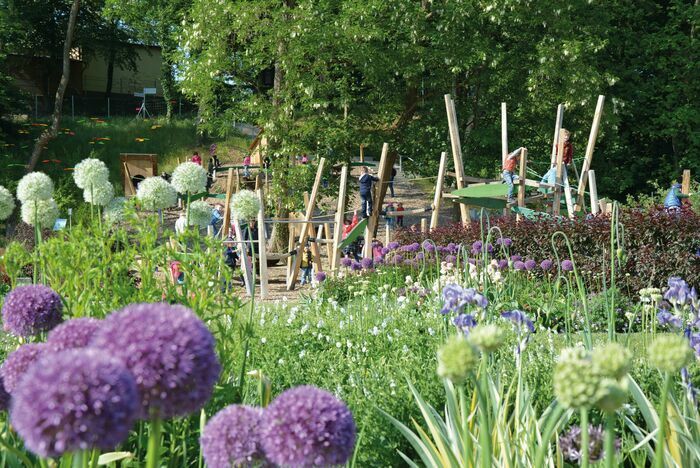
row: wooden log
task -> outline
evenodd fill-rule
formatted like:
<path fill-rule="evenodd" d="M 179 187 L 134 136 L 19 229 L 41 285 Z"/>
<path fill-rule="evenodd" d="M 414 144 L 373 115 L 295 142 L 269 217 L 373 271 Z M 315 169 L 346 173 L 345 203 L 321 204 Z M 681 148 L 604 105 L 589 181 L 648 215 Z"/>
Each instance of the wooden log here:
<path fill-rule="evenodd" d="M 360 144 L 360 151 L 359 155 L 360 159 L 360 162 L 364 163 L 364 145 L 362 144 Z"/>
<path fill-rule="evenodd" d="M 391 241 L 391 233 L 392 229 L 390 225 L 388 223 L 385 228 L 385 241 L 384 245 L 387 246 Z"/>
<path fill-rule="evenodd" d="M 552 214 L 556 216 L 560 214 L 560 209 L 562 189 L 562 180 L 564 167 L 563 158 L 564 151 L 563 148 L 563 140 L 561 132 L 563 119 L 564 105 L 560 104 L 558 107 L 557 118 L 558 116 L 557 125 L 555 132 L 555 142 L 553 146 L 553 155 L 556 161 L 556 174 L 554 192 L 554 196 L 552 208 Z M 559 151 L 556 150 L 558 146 Z"/>
<path fill-rule="evenodd" d="M 427 233 L 428 231 L 428 222 L 426 218 L 422 218 L 421 221 L 421 233 Z"/>
<path fill-rule="evenodd" d="M 344 165 L 341 170 L 338 201 L 334 228 L 332 253 L 329 260 L 331 269 L 334 274 L 337 270 L 340 256 L 339 246 L 342 240 L 343 227 L 344 211 L 346 201 L 348 172 L 348 166 Z"/>
<path fill-rule="evenodd" d="M 444 95 L 446 107 L 451 145 L 455 169 L 455 175 L 457 188 L 461 189 L 465 187 L 464 172 L 461 145 L 454 102 L 449 94 Z M 466 226 L 469 221 L 469 215 L 467 206 L 463 204 L 459 205 L 462 224 Z"/>
<path fill-rule="evenodd" d="M 502 165 L 504 165 L 508 154 L 508 143 L 507 120 L 507 106 L 505 102 L 501 102 L 501 135 L 502 157 Z"/>
<path fill-rule="evenodd" d="M 230 206 L 233 189 L 233 184 L 234 180 L 233 175 L 233 169 L 228 169 L 227 176 L 226 191 L 226 195 L 224 209 L 224 213 L 223 222 L 221 230 L 221 236 L 223 240 L 228 236 L 230 232 L 231 218 L 231 213 Z"/>
<path fill-rule="evenodd" d="M 599 203 L 596 184 L 595 171 L 590 169 L 588 172 L 589 187 L 590 199 L 590 203 L 591 212 L 594 216 L 599 212 Z"/>
<path fill-rule="evenodd" d="M 236 192 L 238 192 L 241 190 L 242 186 L 240 172 L 238 168 L 236 168 Z"/>
<path fill-rule="evenodd" d="M 295 247 L 295 225 L 291 224 L 293 225 L 289 225 L 288 251 L 288 252 L 292 252 Z M 294 263 L 294 256 L 289 256 L 287 259 L 286 282 L 291 277 L 291 273 Z"/>
<path fill-rule="evenodd" d="M 426 207 L 422 208 L 410 210 L 406 210 L 398 212 L 394 211 L 394 212 L 385 213 L 385 217 L 389 217 L 394 218 L 402 216 L 413 215 L 420 215 L 429 212 L 433 211 L 432 207 Z"/>
<path fill-rule="evenodd" d="M 682 181 L 681 192 L 684 194 L 688 195 L 690 192 L 691 174 L 691 170 L 687 169 L 683 171 L 682 177 Z M 689 204 L 691 202 L 687 199 L 683 199 L 682 201 Z"/>
<path fill-rule="evenodd" d="M 382 149 L 378 171 L 378 177 L 379 181 L 374 186 L 373 203 L 374 207 L 372 212 L 368 219 L 367 231 L 365 239 L 364 254 L 365 257 L 371 257 L 372 253 L 372 248 L 371 241 L 377 234 L 379 222 L 379 217 L 391 175 L 391 168 L 393 167 L 395 156 L 394 152 L 389 153 L 389 147 L 388 143 L 384 143 Z"/>
<path fill-rule="evenodd" d="M 257 192 L 260 202 L 260 209 L 258 213 L 258 247 L 257 251 L 258 251 L 260 269 L 259 273 L 260 281 L 260 299 L 265 300 L 268 296 L 268 280 L 267 257 L 267 251 L 266 232 L 264 220 L 264 209 L 265 205 L 264 200 L 264 194 L 262 189 L 258 189 Z"/>
<path fill-rule="evenodd" d="M 291 275 L 288 279 L 287 286 L 287 290 L 292 291 L 295 286 L 301 267 L 302 256 L 300 254 L 309 236 L 309 228 L 312 224 L 308 223 L 312 218 L 316 203 L 326 159 L 321 157 L 318 167 L 311 194 L 309 203 L 307 206 L 305 218 L 307 223 L 302 225 L 299 240 L 299 245 L 300 247 L 299 254 L 295 256 L 294 263 L 292 270 Z"/>
<path fill-rule="evenodd" d="M 329 269 L 331 269 L 330 260 L 331 262 L 332 240 L 332 236 L 330 228 L 331 223 L 326 221 L 323 225 L 323 236 L 326 243 L 326 255 Z"/>
<path fill-rule="evenodd" d="M 252 297 L 254 292 L 254 288 L 252 272 L 252 265 L 250 257 L 248 255 L 246 244 L 240 244 L 242 248 L 241 249 L 242 254 L 240 255 L 241 259 L 241 267 L 247 294 Z M 244 239 L 243 232 L 239 223 L 234 214 L 233 221 L 234 229 L 238 240 L 241 241 Z M 257 250 L 262 250 L 259 246 Z"/>
<path fill-rule="evenodd" d="M 323 267 L 321 261 L 321 255 L 320 250 L 316 242 L 312 242 L 310 246 L 310 251 L 311 249 L 314 265 L 317 272 L 323 271 Z M 317 237 L 317 232 L 313 224 L 314 223 L 307 223 L 309 227 L 309 236 L 315 238 Z M 304 192 L 305 205 L 310 203 L 308 192 Z M 300 246 L 300 251 L 302 251 L 304 246 Z"/>
<path fill-rule="evenodd" d="M 527 148 L 522 148 L 520 158 L 519 173 L 518 192 L 517 199 L 518 207 L 523 208 L 526 206 L 525 197 L 525 191 L 526 187 L 525 183 L 526 179 L 527 157 Z M 516 220 L 518 221 L 522 218 L 521 214 L 516 215 Z"/>
<path fill-rule="evenodd" d="M 443 196 L 443 191 L 447 157 L 447 153 L 442 151 L 436 184 L 432 208 L 433 210 L 430 223 L 430 229 L 431 231 L 438 227 L 439 213 Z"/>
<path fill-rule="evenodd" d="M 579 182 L 577 192 L 577 201 L 574 209 L 577 211 L 584 209 L 584 199 L 586 184 L 588 180 L 587 173 L 590 169 L 596 140 L 602 115 L 605 98 L 606 97 L 599 94 L 587 145 L 585 156 L 581 171 L 579 177 Z"/>

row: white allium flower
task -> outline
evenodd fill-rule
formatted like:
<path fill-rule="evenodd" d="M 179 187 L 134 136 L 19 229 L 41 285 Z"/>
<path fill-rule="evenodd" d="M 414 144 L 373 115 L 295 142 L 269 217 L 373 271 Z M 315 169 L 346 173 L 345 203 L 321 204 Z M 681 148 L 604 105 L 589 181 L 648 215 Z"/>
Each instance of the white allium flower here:
<path fill-rule="evenodd" d="M 194 226 L 205 227 L 211 222 L 212 208 L 206 201 L 202 200 L 198 200 L 193 202 L 189 206 L 189 225 Z"/>
<path fill-rule="evenodd" d="M 122 197 L 116 197 L 111 200 L 106 206 L 104 210 L 103 216 L 107 224 L 113 224 L 118 223 L 123 221 L 125 217 L 124 214 L 124 206 L 126 202 L 126 198 Z"/>
<path fill-rule="evenodd" d="M 260 207 L 260 200 L 254 192 L 247 190 L 241 190 L 232 197 L 230 207 L 234 216 L 241 221 L 246 221 L 254 219 L 257 217 Z"/>
<path fill-rule="evenodd" d="M 41 172 L 33 172 L 24 176 L 19 182 L 17 189 L 17 198 L 23 203 L 28 201 L 43 200 L 48 200 L 52 198 L 54 189 L 54 185 L 51 179 L 45 174 Z"/>
<path fill-rule="evenodd" d="M 161 177 L 149 177 L 139 183 L 137 191 L 137 197 L 144 205 L 146 209 L 155 210 L 171 207 L 177 203 L 177 192 L 173 186 Z"/>
<path fill-rule="evenodd" d="M 198 164 L 191 162 L 184 162 L 176 167 L 172 174 L 171 183 L 178 193 L 185 194 L 197 194 L 205 191 L 207 176 L 206 170 Z"/>
<path fill-rule="evenodd" d="M 79 163 L 74 167 L 73 176 L 75 182 L 78 187 L 85 190 L 89 189 L 91 185 L 95 186 L 107 184 L 109 177 L 109 170 L 103 161 L 93 158 L 86 158 Z"/>
<path fill-rule="evenodd" d="M 54 199 L 49 199 L 47 200 L 43 200 L 29 201 L 22 204 L 21 213 L 22 220 L 33 227 L 36 223 L 41 228 L 52 228 L 59 215 L 59 209 Z"/>
<path fill-rule="evenodd" d="M 7 219 L 12 213 L 15 207 L 15 203 L 14 198 L 9 190 L 2 186 L 0 186 L 0 221 Z"/>
<path fill-rule="evenodd" d="M 114 188 L 110 182 L 103 182 L 102 184 L 96 185 L 92 185 L 85 189 L 83 193 L 84 200 L 88 203 L 100 206 L 106 206 L 114 197 Z"/>

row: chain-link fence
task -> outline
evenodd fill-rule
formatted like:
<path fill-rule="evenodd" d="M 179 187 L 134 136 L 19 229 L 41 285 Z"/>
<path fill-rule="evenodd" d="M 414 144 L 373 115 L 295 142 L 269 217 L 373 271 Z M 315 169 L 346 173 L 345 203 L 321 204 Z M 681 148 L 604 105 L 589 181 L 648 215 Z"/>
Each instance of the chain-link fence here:
<path fill-rule="evenodd" d="M 115 95 L 108 98 L 102 95 L 72 95 L 64 97 L 63 108 L 63 116 L 68 117 L 98 117 L 102 118 L 119 117 L 135 117 L 139 115 L 149 117 L 165 116 L 167 109 L 164 97 L 149 95 L 145 98 L 125 95 Z M 23 111 L 28 115 L 36 119 L 48 117 L 53 114 L 54 99 L 36 95 L 30 101 L 25 103 Z M 193 116 L 197 110 L 194 104 L 182 98 L 171 99 L 173 116 Z"/>

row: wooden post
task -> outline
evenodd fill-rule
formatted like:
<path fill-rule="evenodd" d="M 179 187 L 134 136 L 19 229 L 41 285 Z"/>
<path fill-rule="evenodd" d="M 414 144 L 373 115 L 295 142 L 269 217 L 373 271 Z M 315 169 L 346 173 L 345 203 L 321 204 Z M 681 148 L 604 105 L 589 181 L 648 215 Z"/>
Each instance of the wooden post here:
<path fill-rule="evenodd" d="M 595 175 L 595 170 L 589 170 L 588 173 L 589 186 L 590 196 L 590 204 L 591 212 L 594 216 L 598 213 L 599 209 L 599 204 L 597 190 Z"/>
<path fill-rule="evenodd" d="M 446 106 L 451 145 L 455 169 L 457 188 L 461 189 L 465 187 L 464 176 L 464 169 L 462 159 L 461 143 L 458 129 L 456 112 L 454 102 L 449 94 L 444 95 Z M 467 206 L 460 203 L 460 212 L 462 225 L 466 226 L 469 221 L 469 215 Z"/>
<path fill-rule="evenodd" d="M 326 243 L 326 253 L 328 265 L 329 269 L 332 269 L 331 265 L 332 239 L 332 235 L 330 229 L 330 224 L 331 223 L 327 222 L 323 224 L 323 236 Z"/>
<path fill-rule="evenodd" d="M 221 230 L 221 234 L 222 240 L 226 238 L 230 231 L 231 219 L 231 215 L 230 204 L 232 195 L 233 187 L 233 169 L 229 167 L 227 175 L 226 193 L 224 209 L 224 213 L 223 222 Z"/>
<path fill-rule="evenodd" d="M 447 153 L 442 151 L 436 184 L 432 208 L 433 210 L 431 217 L 430 226 L 431 231 L 437 228 L 438 224 L 440 207 L 441 207 L 442 195 L 444 184 L 444 180 L 446 168 Z"/>
<path fill-rule="evenodd" d="M 687 169 L 683 171 L 681 192 L 684 194 L 688 195 L 690 193 L 691 171 Z M 690 204 L 690 200 L 686 199 L 681 200 L 685 203 Z"/>
<path fill-rule="evenodd" d="M 323 267 L 321 261 L 321 254 L 318 242 L 312 242 L 310 246 L 313 258 L 314 265 L 317 272 L 323 271 Z M 308 223 L 309 227 L 309 236 L 311 237 L 318 238 L 316 229 L 312 223 Z M 310 202 L 308 192 L 304 192 L 304 197 L 305 203 L 307 206 Z M 302 245 L 299 249 L 303 249 Z"/>
<path fill-rule="evenodd" d="M 563 140 L 561 136 L 561 131 L 563 119 L 564 105 L 560 104 L 558 107 L 557 118 L 557 124 L 555 130 L 555 140 L 553 145 L 552 154 L 553 160 L 556 160 L 556 172 L 555 185 L 553 193 L 554 198 L 552 208 L 552 214 L 556 216 L 560 215 L 560 206 L 562 190 L 562 179 L 564 167 L 563 162 Z M 557 151 L 557 147 L 559 147 L 559 151 Z"/>
<path fill-rule="evenodd" d="M 421 233 L 427 233 L 428 231 L 428 225 L 427 218 L 421 218 Z"/>
<path fill-rule="evenodd" d="M 289 224 L 288 227 L 289 231 L 288 248 L 288 252 L 292 252 L 295 247 L 295 224 Z M 287 265 L 286 278 L 287 282 L 291 275 L 292 270 L 294 263 L 294 256 L 288 256 L 287 259 Z"/>
<path fill-rule="evenodd" d="M 315 207 L 326 159 L 322 157 L 320 160 L 310 198 L 310 202 L 307 206 L 305 218 L 307 223 L 303 224 L 301 229 L 299 241 L 300 250 L 294 259 L 294 265 L 292 269 L 291 275 L 288 279 L 287 288 L 290 291 L 294 289 L 300 270 L 302 257 L 301 255 L 303 247 L 308 239 L 309 235 L 309 227 L 311 224 L 307 222 L 311 220 Z"/>
<path fill-rule="evenodd" d="M 584 198 L 587 179 L 588 181 L 587 173 L 590 169 L 596 140 L 602 115 L 605 98 L 603 95 L 599 95 L 595 111 L 591 129 L 586 149 L 585 157 L 579 177 L 579 182 L 577 192 L 577 199 L 575 207 L 575 211 L 583 210 L 584 205 Z"/>
<path fill-rule="evenodd" d="M 255 179 L 255 191 L 257 192 L 261 187 L 261 177 L 260 173 L 257 173 Z"/>
<path fill-rule="evenodd" d="M 241 266 L 243 274 L 245 286 L 248 295 L 252 297 L 253 296 L 254 286 L 252 278 L 252 266 L 250 258 L 248 256 L 248 244 L 243 242 L 244 238 L 242 230 L 239 222 L 234 215 L 233 221 L 236 237 L 239 242 L 239 244 L 242 248 L 241 261 Z"/>
<path fill-rule="evenodd" d="M 599 202 L 600 210 L 603 215 L 607 214 L 608 210 L 608 203 L 606 199 L 600 199 Z"/>
<path fill-rule="evenodd" d="M 507 120 L 507 107 L 505 102 L 501 102 L 501 135 L 502 157 L 502 165 L 504 165 L 508 154 L 508 143 Z"/>
<path fill-rule="evenodd" d="M 362 144 L 360 144 L 360 162 L 363 163 L 364 163 L 364 145 Z"/>
<path fill-rule="evenodd" d="M 522 151 L 520 157 L 519 175 L 518 188 L 518 192 L 517 199 L 518 207 L 523 208 L 526 206 L 525 201 L 526 178 L 527 156 L 527 148 L 522 148 Z M 519 221 L 522 217 L 519 212 L 515 220 Z"/>
<path fill-rule="evenodd" d="M 385 233 L 385 248 L 391 241 L 391 227 L 388 223 L 386 226 Z"/>
<path fill-rule="evenodd" d="M 240 172 L 238 168 L 236 168 L 236 192 L 239 192 L 241 189 L 241 181 Z"/>
<path fill-rule="evenodd" d="M 341 171 L 338 201 L 334 228 L 332 252 L 329 261 L 333 274 L 337 271 L 339 259 L 339 245 L 342 240 L 344 213 L 347 191 L 348 165 L 343 165 Z"/>
<path fill-rule="evenodd" d="M 129 187 L 133 195 L 136 195 L 137 192 L 132 180 L 131 175 L 126 162 L 123 162 L 123 166 L 125 175 L 125 179 L 126 179 L 128 187 Z"/>
<path fill-rule="evenodd" d="M 265 300 L 268 296 L 268 280 L 267 257 L 267 251 L 266 234 L 264 214 L 264 205 L 265 207 L 263 190 L 259 189 L 257 192 L 260 202 L 260 209 L 258 213 L 258 253 L 260 269 L 259 267 L 260 287 L 260 299 Z"/>
<path fill-rule="evenodd" d="M 378 175 L 379 181 L 374 185 L 373 202 L 373 209 L 368 221 L 364 249 L 364 257 L 371 257 L 372 253 L 372 248 L 371 241 L 377 234 L 379 219 L 385 195 L 387 190 L 395 157 L 395 152 L 389 153 L 388 143 L 384 143 L 382 149 L 379 165 L 379 170 Z"/>

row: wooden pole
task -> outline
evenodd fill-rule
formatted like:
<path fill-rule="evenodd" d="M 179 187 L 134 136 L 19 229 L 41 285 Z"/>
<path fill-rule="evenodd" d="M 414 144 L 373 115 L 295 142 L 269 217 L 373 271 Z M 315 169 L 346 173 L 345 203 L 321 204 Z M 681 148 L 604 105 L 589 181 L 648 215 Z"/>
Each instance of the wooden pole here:
<path fill-rule="evenodd" d="M 268 296 L 268 280 L 267 257 L 266 248 L 267 250 L 266 234 L 264 212 L 265 203 L 264 202 L 264 194 L 262 189 L 258 189 L 257 193 L 260 201 L 260 209 L 258 213 L 258 255 L 259 259 L 260 293 L 260 299 L 265 300 Z"/>
<path fill-rule="evenodd" d="M 462 159 L 461 143 L 458 129 L 456 112 L 454 102 L 448 93 L 444 97 L 446 106 L 451 145 L 455 169 L 457 188 L 461 189 L 465 187 L 464 176 L 464 169 Z M 460 203 L 460 212 L 462 224 L 466 226 L 469 221 L 469 215 L 467 206 Z"/>
<path fill-rule="evenodd" d="M 507 106 L 505 102 L 501 102 L 501 135 L 502 157 L 502 165 L 504 165 L 508 154 L 508 142 L 507 119 Z"/>
<path fill-rule="evenodd" d="M 525 207 L 526 172 L 527 162 L 527 148 L 523 148 L 520 157 L 519 176 L 518 189 L 518 193 L 517 197 L 518 207 L 523 208 Z M 520 213 L 515 217 L 518 222 L 522 217 Z"/>
<path fill-rule="evenodd" d="M 342 239 L 344 213 L 347 191 L 348 165 L 343 165 L 341 171 L 338 201 L 334 228 L 332 254 L 329 260 L 333 274 L 337 271 L 340 253 L 339 250 L 339 245 Z"/>
<path fill-rule="evenodd" d="M 446 168 L 447 153 L 442 151 L 436 184 L 432 208 L 433 210 L 431 217 L 430 226 L 431 231 L 438 227 L 439 213 L 441 205 L 443 188 L 444 186 L 444 180 Z"/>
<path fill-rule="evenodd" d="M 221 235 L 222 239 L 226 238 L 230 231 L 231 219 L 231 214 L 230 205 L 233 189 L 233 184 L 234 180 L 233 175 L 233 169 L 229 167 L 227 174 L 226 193 L 224 209 L 224 213 L 223 222 L 221 230 Z"/>
<path fill-rule="evenodd" d="M 294 224 L 290 224 L 289 227 L 288 252 L 292 252 L 295 247 L 295 233 L 296 229 Z M 294 263 L 294 256 L 287 257 L 287 261 L 286 282 L 291 276 L 291 274 Z"/>
<path fill-rule="evenodd" d="M 128 195 L 135 196 L 136 194 L 136 189 L 131 178 L 130 172 L 128 168 L 127 162 L 123 162 L 124 172 L 125 178 L 127 182 L 125 188 L 127 187 L 130 189 L 131 193 L 125 195 L 130 196 Z"/>
<path fill-rule="evenodd" d="M 687 169 L 683 171 L 681 192 L 684 194 L 688 195 L 690 193 L 691 171 Z M 689 204 L 691 202 L 687 199 L 686 199 L 681 200 L 685 203 Z"/>
<path fill-rule="evenodd" d="M 599 211 L 599 203 L 596 184 L 595 171 L 593 170 L 589 170 L 588 173 L 589 186 L 590 196 L 590 202 L 591 214 L 596 215 Z"/>
<path fill-rule="evenodd" d="M 577 201 L 574 209 L 577 211 L 584 209 L 584 198 L 587 179 L 588 181 L 587 173 L 590 169 L 596 140 L 602 115 L 605 98 L 603 95 L 599 95 L 590 132 L 583 164 L 579 177 L 579 182 L 577 192 Z"/>
<path fill-rule="evenodd" d="M 251 260 L 248 256 L 247 245 L 246 243 L 239 243 L 242 252 L 241 259 L 241 266 L 243 274 L 245 286 L 248 295 L 252 297 L 253 296 L 254 286 L 252 278 L 252 267 Z M 233 216 L 233 223 L 236 236 L 239 241 L 243 241 L 244 239 L 243 233 L 239 221 Z M 258 250 L 262 250 L 259 247 Z"/>
<path fill-rule="evenodd" d="M 326 253 L 328 265 L 329 269 L 332 269 L 331 265 L 332 239 L 332 235 L 330 229 L 330 224 L 331 223 L 327 222 L 323 224 L 323 236 L 326 242 Z"/>
<path fill-rule="evenodd" d="M 368 220 L 363 255 L 369 258 L 372 254 L 372 247 L 371 242 L 377 234 L 379 222 L 379 218 L 391 175 L 391 169 L 394 163 L 395 153 L 389 153 L 389 148 L 388 143 L 384 143 L 382 149 L 379 165 L 378 176 L 379 181 L 374 185 L 373 202 L 373 210 Z"/>
<path fill-rule="evenodd" d="M 238 168 L 236 168 L 236 192 L 239 192 L 241 189 L 241 181 L 240 172 Z"/>
<path fill-rule="evenodd" d="M 323 271 L 323 267 L 321 261 L 321 255 L 318 243 L 312 242 L 310 246 L 313 258 L 314 265 L 317 272 Z M 317 238 L 317 232 L 313 224 L 314 223 L 308 223 L 309 227 L 309 237 Z M 304 192 L 304 197 L 305 203 L 307 206 L 310 202 L 308 192 Z M 299 250 L 303 249 L 302 245 Z"/>
<path fill-rule="evenodd" d="M 360 144 L 360 162 L 363 163 L 364 163 L 364 145 L 362 144 Z"/>
<path fill-rule="evenodd" d="M 385 246 L 387 246 L 391 241 L 391 231 L 392 229 L 390 225 L 388 224 L 386 225 L 385 234 Z"/>
<path fill-rule="evenodd" d="M 563 125 L 563 121 L 564 105 L 560 103 L 557 108 L 557 114 L 556 118 L 554 135 L 551 153 L 550 163 L 550 167 L 552 167 L 556 164 L 557 150 L 557 145 L 559 138 L 560 129 L 561 129 Z"/>
<path fill-rule="evenodd" d="M 291 275 L 288 279 L 287 288 L 290 291 L 294 289 L 300 270 L 302 257 L 301 255 L 303 247 L 307 242 L 309 235 L 309 227 L 312 225 L 309 222 L 312 219 L 321 182 L 322 175 L 326 160 L 324 157 L 320 159 L 309 203 L 307 206 L 305 218 L 307 224 L 302 224 L 299 240 L 300 249 L 294 259 L 294 265 L 292 269 Z"/>
<path fill-rule="evenodd" d="M 421 218 L 421 233 L 427 233 L 428 231 L 428 223 L 427 218 Z"/>
<path fill-rule="evenodd" d="M 560 206 L 562 190 L 562 179 L 564 167 L 563 162 L 563 140 L 561 136 L 561 130 L 563 121 L 564 105 L 560 104 L 558 107 L 557 116 L 557 121 L 555 131 L 555 141 L 553 145 L 552 154 L 553 159 L 556 161 L 556 174 L 554 191 L 553 196 L 552 214 L 556 216 L 560 214 Z M 559 151 L 557 151 L 557 147 L 559 147 Z"/>

